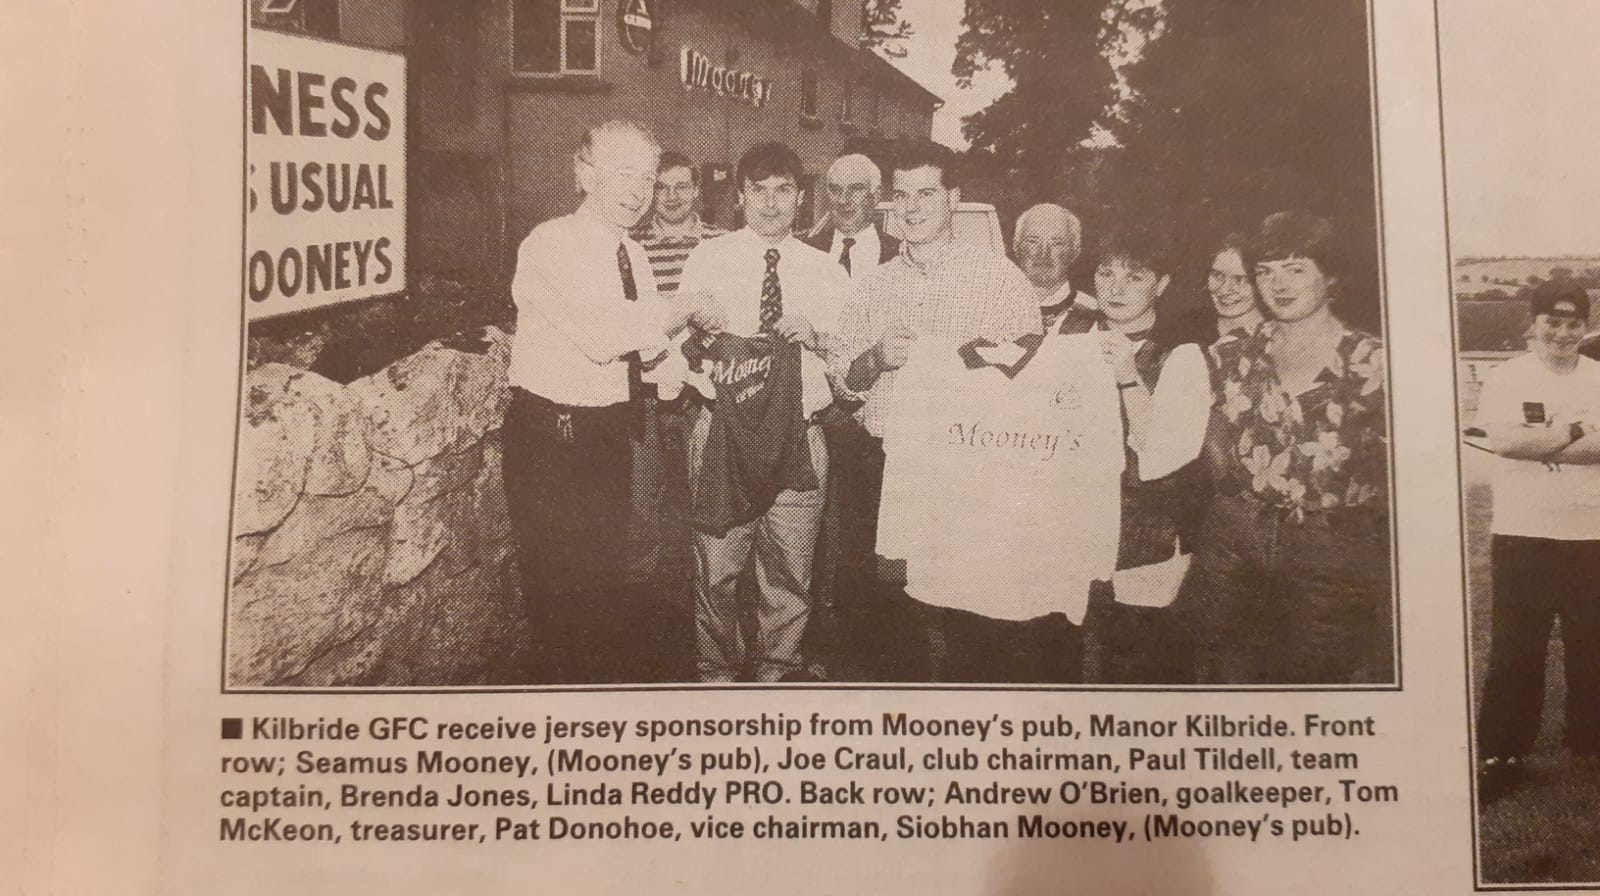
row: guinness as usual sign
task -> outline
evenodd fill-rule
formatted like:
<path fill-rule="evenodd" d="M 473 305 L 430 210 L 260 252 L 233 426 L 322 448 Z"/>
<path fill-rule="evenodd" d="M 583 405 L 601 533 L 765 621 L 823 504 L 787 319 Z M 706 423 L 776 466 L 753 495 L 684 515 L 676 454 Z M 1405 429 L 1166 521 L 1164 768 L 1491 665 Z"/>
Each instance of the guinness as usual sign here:
<path fill-rule="evenodd" d="M 705 90 L 716 94 L 741 100 L 757 107 L 765 106 L 772 94 L 773 82 L 769 79 L 757 74 L 735 70 L 724 66 L 714 65 L 709 57 L 685 45 L 681 50 L 680 77 L 685 88 Z"/>

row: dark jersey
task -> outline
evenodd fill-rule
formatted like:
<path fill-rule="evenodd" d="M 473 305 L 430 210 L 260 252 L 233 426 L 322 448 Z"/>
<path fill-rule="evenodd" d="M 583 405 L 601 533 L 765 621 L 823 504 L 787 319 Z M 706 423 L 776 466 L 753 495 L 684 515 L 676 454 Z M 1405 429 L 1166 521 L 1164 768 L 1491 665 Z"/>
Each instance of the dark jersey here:
<path fill-rule="evenodd" d="M 719 536 L 736 526 L 761 517 L 783 490 L 807 491 L 820 487 L 811 462 L 802 402 L 800 346 L 765 334 L 745 338 L 721 333 L 707 343 L 691 338 L 684 351 L 697 371 L 707 365 L 716 395 L 691 510 L 691 521 L 698 529 Z"/>

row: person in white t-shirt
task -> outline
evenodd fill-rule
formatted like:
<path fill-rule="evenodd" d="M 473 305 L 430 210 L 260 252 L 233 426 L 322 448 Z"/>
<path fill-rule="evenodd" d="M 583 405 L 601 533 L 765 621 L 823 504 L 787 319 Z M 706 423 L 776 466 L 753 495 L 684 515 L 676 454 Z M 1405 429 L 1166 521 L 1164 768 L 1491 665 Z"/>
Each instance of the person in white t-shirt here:
<path fill-rule="evenodd" d="M 1480 765 L 1480 800 L 1492 803 L 1516 783 L 1540 726 L 1548 638 L 1559 618 L 1565 657 L 1566 697 L 1565 743 L 1575 756 L 1600 758 L 1600 434 L 1600 363 L 1579 355 L 1579 347 L 1588 329 L 1590 302 L 1586 291 L 1572 283 L 1547 283 L 1533 293 L 1529 351 L 1496 367 L 1486 379 L 1476 420 L 1498 457 L 1493 480 L 1491 647 L 1477 730 Z"/>

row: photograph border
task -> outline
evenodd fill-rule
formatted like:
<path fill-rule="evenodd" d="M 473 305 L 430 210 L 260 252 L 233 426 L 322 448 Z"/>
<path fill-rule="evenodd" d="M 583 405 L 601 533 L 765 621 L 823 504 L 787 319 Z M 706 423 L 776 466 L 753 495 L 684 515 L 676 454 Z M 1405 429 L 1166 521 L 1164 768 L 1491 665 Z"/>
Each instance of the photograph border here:
<path fill-rule="evenodd" d="M 1448 102 L 1445 86 L 1442 22 L 1442 0 L 1433 0 L 1433 16 L 1435 51 L 1435 75 L 1439 109 L 1439 145 L 1443 199 L 1446 276 L 1449 287 L 1451 369 L 1450 376 L 1455 401 L 1451 411 L 1454 426 L 1451 436 L 1451 447 L 1456 467 L 1457 513 L 1460 530 L 1460 570 L 1462 629 L 1463 686 L 1467 726 L 1467 792 L 1472 813 L 1470 837 L 1474 892 L 1534 891 L 1551 892 L 1590 892 L 1600 889 L 1600 880 L 1583 882 L 1487 882 L 1483 879 L 1484 867 L 1480 829 L 1484 807 L 1480 801 L 1477 783 L 1477 702 L 1472 643 L 1473 633 L 1469 538 L 1462 429 L 1460 355 L 1460 318 L 1454 278 L 1455 254 L 1452 241 L 1449 150 L 1446 123 Z"/>
<path fill-rule="evenodd" d="M 248 360 L 248 205 L 241 204 L 239 350 L 229 502 L 220 641 L 218 652 L 219 693 L 227 695 L 422 695 L 536 693 L 716 692 L 871 691 L 1053 693 L 1385 693 L 1405 691 L 1405 662 L 1400 585 L 1400 547 L 1395 479 L 1396 453 L 1394 434 L 1394 366 L 1386 241 L 1375 9 L 1377 0 L 1364 0 L 1374 213 L 1379 311 L 1385 364 L 1384 401 L 1386 413 L 1391 623 L 1395 678 L 1392 684 L 1230 685 L 1010 684 L 821 682 L 774 685 L 683 682 L 597 685 L 545 684 L 490 686 L 386 686 L 288 687 L 230 686 L 228 675 L 228 613 L 233 587 L 234 518 L 237 511 L 238 465 Z M 241 0 L 240 64 L 243 76 L 240 104 L 240 184 L 249 185 L 249 41 L 251 29 L 250 0 Z M 1438 1 L 1434 0 L 1436 43 Z M 357 304 L 379 297 L 368 297 L 348 303 Z"/>

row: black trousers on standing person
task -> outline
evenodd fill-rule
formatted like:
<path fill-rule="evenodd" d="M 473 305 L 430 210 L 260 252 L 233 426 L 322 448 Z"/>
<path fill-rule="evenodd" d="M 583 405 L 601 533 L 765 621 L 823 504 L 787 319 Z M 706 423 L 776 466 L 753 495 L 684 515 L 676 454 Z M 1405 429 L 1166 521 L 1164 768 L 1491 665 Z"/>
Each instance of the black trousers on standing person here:
<path fill-rule="evenodd" d="M 1082 681 L 1082 631 L 1060 612 L 1022 621 L 995 619 L 968 611 L 931 605 L 906 596 L 904 606 L 905 622 L 900 631 L 925 640 L 926 664 L 919 678 L 940 683 L 1000 683 L 1025 684 L 1076 683 Z"/>
<path fill-rule="evenodd" d="M 824 424 L 830 461 L 829 488 L 818 551 L 821 570 L 816 581 L 820 597 L 833 607 L 837 628 L 831 632 L 825 651 L 844 655 L 859 675 L 896 680 L 904 658 L 884 647 L 891 606 L 890 589 L 879 580 L 876 535 L 885 459 L 881 439 L 871 436 L 858 420 L 845 416 Z"/>
<path fill-rule="evenodd" d="M 1480 759 L 1522 757 L 1531 750 L 1539 730 L 1544 699 L 1547 644 L 1557 618 L 1561 623 L 1566 691 L 1565 712 L 1565 745 L 1576 754 L 1600 757 L 1600 541 L 1566 540 L 1494 535 L 1491 548 L 1492 593 L 1490 654 L 1477 731 Z"/>
<path fill-rule="evenodd" d="M 502 434 L 505 491 L 534 646 L 528 674 L 533 683 L 585 683 L 629 681 L 629 621 L 626 549 L 630 508 L 631 432 L 636 415 L 631 403 L 595 408 L 560 405 L 514 387 Z"/>

